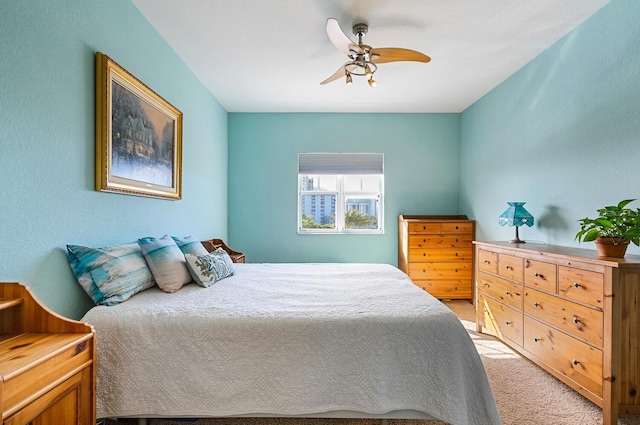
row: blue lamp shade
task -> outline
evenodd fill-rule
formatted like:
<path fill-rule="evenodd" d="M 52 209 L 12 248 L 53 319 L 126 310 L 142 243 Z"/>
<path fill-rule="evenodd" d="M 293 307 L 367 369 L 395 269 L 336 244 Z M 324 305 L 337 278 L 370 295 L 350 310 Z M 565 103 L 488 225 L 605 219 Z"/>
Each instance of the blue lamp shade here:
<path fill-rule="evenodd" d="M 526 225 L 530 227 L 534 224 L 534 218 L 523 206 L 526 202 L 508 202 L 509 206 L 507 210 L 500 215 L 499 219 L 499 223 L 502 227 L 506 224 L 516 227 L 516 238 L 510 241 L 512 243 L 524 243 L 526 242 L 519 239 L 518 228 L 523 225 Z"/>

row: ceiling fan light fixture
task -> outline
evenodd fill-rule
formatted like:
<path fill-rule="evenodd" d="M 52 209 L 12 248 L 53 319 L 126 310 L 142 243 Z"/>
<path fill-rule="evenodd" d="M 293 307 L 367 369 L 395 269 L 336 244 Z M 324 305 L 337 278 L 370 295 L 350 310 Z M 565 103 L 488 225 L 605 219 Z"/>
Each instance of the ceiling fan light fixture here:
<path fill-rule="evenodd" d="M 368 83 L 371 88 L 375 88 L 377 86 L 377 82 L 372 78 L 371 77 L 368 81 Z"/>
<path fill-rule="evenodd" d="M 375 87 L 376 83 L 375 81 L 371 82 L 373 79 L 373 75 L 377 70 L 377 66 L 374 62 L 370 62 L 363 58 L 357 58 L 353 60 L 348 62 L 343 65 L 344 71 L 343 71 L 346 78 L 345 80 L 347 85 L 351 85 L 353 82 L 353 76 L 366 77 L 371 87 Z M 339 70 L 336 74 L 341 73 Z"/>
<path fill-rule="evenodd" d="M 367 79 L 371 79 L 373 75 L 373 73 L 368 63 L 365 63 L 364 72 Z"/>

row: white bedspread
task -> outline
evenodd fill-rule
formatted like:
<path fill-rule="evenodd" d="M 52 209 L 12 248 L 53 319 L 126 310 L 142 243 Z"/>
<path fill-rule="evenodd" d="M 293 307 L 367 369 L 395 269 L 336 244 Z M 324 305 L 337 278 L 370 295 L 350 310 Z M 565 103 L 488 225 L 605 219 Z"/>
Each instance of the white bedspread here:
<path fill-rule="evenodd" d="M 393 266 L 376 264 L 236 264 L 236 274 L 205 289 L 191 283 L 172 295 L 155 288 L 147 290 L 116 306 L 96 306 L 82 319 L 95 327 L 97 334 L 97 417 L 136 416 L 183 416 L 200 417 L 263 414 L 298 415 L 343 410 L 380 414 L 403 409 L 417 410 L 456 425 L 475 424 L 482 425 L 499 424 L 500 420 L 481 360 L 467 332 L 453 313 L 440 302 L 412 284 L 406 275 Z"/>

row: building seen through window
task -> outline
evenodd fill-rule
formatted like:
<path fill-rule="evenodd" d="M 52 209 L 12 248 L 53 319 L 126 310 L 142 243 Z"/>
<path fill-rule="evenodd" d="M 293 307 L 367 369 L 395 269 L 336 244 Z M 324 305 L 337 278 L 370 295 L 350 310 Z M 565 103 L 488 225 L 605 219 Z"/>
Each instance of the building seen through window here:
<path fill-rule="evenodd" d="M 384 176 L 382 172 L 382 154 L 300 154 L 298 182 L 299 194 L 298 233 L 382 233 L 383 190 Z M 303 171 L 312 171 L 315 173 L 307 173 Z"/>

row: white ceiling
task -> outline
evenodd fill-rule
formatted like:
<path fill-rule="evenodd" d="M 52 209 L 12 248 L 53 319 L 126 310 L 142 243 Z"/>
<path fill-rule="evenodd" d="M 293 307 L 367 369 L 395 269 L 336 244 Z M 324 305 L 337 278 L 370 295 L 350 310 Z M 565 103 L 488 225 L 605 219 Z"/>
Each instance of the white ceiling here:
<path fill-rule="evenodd" d="M 461 112 L 611 0 L 131 0 L 228 112 Z M 334 73 L 348 58 L 329 42 L 325 29 L 326 19 L 336 18 L 344 32 L 354 40 L 352 25 L 361 22 L 369 24 L 369 31 L 362 41 L 374 47 L 401 47 L 420 51 L 432 57 L 431 63 L 401 62 L 380 64 L 375 76 L 379 86 L 371 90 L 363 76 L 355 79 L 350 87 L 341 79 L 321 87 L 319 83 Z"/>

